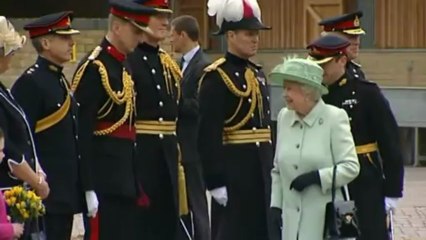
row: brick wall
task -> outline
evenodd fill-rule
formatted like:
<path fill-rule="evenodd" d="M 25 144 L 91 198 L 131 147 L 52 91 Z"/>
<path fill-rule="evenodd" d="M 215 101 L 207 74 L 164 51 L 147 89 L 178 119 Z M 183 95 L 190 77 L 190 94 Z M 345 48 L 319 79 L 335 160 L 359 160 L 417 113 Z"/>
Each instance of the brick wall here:
<path fill-rule="evenodd" d="M 77 44 L 77 61 L 74 63 L 67 63 L 64 69 L 64 73 L 69 81 L 70 81 L 75 70 L 80 59 L 86 55 L 90 51 L 100 43 L 106 32 L 107 31 L 101 30 L 81 30 L 81 34 L 75 36 L 75 40 Z M 30 66 L 36 61 L 37 55 L 35 51 L 32 46 L 30 41 L 28 41 L 24 48 L 17 52 L 13 58 L 11 64 L 11 68 L 0 77 L 1 81 L 7 86 L 11 86 L 16 79 Z M 160 45 L 167 51 L 171 50 L 170 42 L 167 40 Z"/>

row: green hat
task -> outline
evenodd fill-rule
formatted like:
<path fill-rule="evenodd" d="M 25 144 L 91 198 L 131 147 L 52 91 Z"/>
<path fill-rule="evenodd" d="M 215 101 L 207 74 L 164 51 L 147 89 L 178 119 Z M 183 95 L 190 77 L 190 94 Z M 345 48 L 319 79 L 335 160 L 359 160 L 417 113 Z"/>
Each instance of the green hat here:
<path fill-rule="evenodd" d="M 283 63 L 276 65 L 272 71 L 269 75 L 270 80 L 276 83 L 281 84 L 285 81 L 291 81 L 296 82 L 313 87 L 319 89 L 322 95 L 327 94 L 329 89 L 322 85 L 323 75 L 324 71 L 318 64 L 312 61 L 307 59 L 297 58 L 292 59 L 284 59 Z"/>

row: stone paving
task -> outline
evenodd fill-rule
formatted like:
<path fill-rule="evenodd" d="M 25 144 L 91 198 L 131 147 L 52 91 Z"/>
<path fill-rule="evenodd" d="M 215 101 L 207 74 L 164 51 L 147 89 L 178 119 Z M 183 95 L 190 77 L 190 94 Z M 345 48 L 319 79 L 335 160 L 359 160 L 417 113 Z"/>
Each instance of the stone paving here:
<path fill-rule="evenodd" d="M 394 226 L 395 240 L 426 240 L 426 168 L 417 168 L 407 167 L 405 177 L 405 186 L 404 197 L 398 206 L 398 208 L 395 212 L 394 220 L 395 228 Z M 84 232 L 81 222 L 76 219 L 74 225 L 73 240 L 78 240 L 82 239 L 82 235 Z"/>
<path fill-rule="evenodd" d="M 395 240 L 426 240 L 426 168 L 406 168 L 404 197 L 401 202 L 400 202 L 395 214 Z"/>

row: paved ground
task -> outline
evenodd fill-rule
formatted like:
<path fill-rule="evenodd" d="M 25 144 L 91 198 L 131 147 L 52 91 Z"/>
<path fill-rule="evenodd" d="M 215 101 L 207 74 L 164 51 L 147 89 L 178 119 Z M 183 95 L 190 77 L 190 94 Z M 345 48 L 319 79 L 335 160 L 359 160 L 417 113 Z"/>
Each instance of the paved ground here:
<path fill-rule="evenodd" d="M 404 199 L 399 203 L 399 207 L 396 212 L 394 221 L 395 225 L 395 240 L 426 240 L 426 168 L 411 168 L 406 168 Z M 80 221 L 76 220 L 73 235 L 74 236 L 73 240 L 80 240 L 84 231 Z"/>
<path fill-rule="evenodd" d="M 395 215 L 395 230 L 396 240 L 426 240 L 426 168 L 406 168 L 405 186 L 404 197 L 397 210 Z"/>

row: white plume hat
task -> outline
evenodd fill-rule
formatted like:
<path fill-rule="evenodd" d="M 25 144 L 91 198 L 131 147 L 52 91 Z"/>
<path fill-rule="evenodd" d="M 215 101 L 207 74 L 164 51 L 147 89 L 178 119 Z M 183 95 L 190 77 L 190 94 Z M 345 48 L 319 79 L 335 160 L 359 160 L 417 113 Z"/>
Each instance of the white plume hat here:
<path fill-rule="evenodd" d="M 16 50 L 22 48 L 26 41 L 26 37 L 25 36 L 21 36 L 18 32 L 15 31 L 14 27 L 4 16 L 0 16 L 0 48 L 3 48 L 4 57 L 5 56 Z"/>
<path fill-rule="evenodd" d="M 224 34 L 226 31 L 233 30 L 245 29 L 250 30 L 268 30 L 272 28 L 264 25 L 261 20 L 261 11 L 259 5 L 256 0 L 209 0 L 207 4 L 208 6 L 208 16 L 216 16 L 216 23 L 220 30 L 214 34 L 217 35 Z"/>

